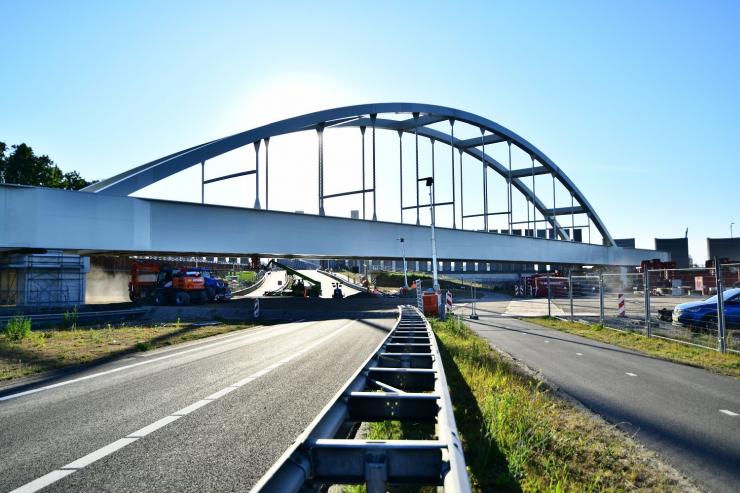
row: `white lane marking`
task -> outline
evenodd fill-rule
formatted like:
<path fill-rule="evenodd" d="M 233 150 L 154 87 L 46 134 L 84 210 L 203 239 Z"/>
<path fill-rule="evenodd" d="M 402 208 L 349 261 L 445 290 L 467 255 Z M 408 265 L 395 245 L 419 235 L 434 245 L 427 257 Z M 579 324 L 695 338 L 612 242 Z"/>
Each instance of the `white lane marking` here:
<path fill-rule="evenodd" d="M 240 387 L 254 380 L 256 378 L 253 376 L 249 376 L 233 384 L 234 387 Z"/>
<path fill-rule="evenodd" d="M 155 431 L 175 421 L 181 417 L 180 415 L 171 415 L 163 418 L 149 425 L 144 427 L 139 430 L 128 435 L 127 438 L 142 438 Z"/>
<path fill-rule="evenodd" d="M 549 343 L 549 340 L 544 340 L 544 343 Z"/>
<path fill-rule="evenodd" d="M 720 412 L 730 416 L 737 416 L 740 414 L 727 410 L 723 409 L 719 409 Z"/>
<path fill-rule="evenodd" d="M 226 344 L 236 342 L 245 342 L 245 340 L 251 340 L 257 336 L 264 335 L 265 331 L 261 331 L 258 333 L 249 332 L 248 334 L 244 334 L 242 339 L 236 337 L 206 345 L 151 359 L 89 375 L 49 385 L 36 388 L 21 392 L 0 397 L 0 401 L 4 401 L 27 395 L 32 394 L 91 379 L 119 372 L 125 370 L 175 357 L 193 352 L 207 349 Z M 300 322 L 294 322 L 283 327 L 285 328 Z M 310 325 L 317 323 L 313 321 Z"/>
<path fill-rule="evenodd" d="M 635 373 L 627 372 L 626 371 L 626 375 L 633 377 L 636 377 L 637 375 Z"/>
<path fill-rule="evenodd" d="M 282 360 L 263 369 L 240 381 L 212 394 L 207 398 L 200 400 L 133 433 L 124 438 L 120 439 L 41 477 L 34 480 L 9 493 L 33 493 L 106 456 L 175 421 L 187 414 L 237 389 L 240 385 L 256 379 L 258 375 L 262 376 L 306 353 L 335 336 L 340 332 L 354 324 L 358 320 L 353 320 L 338 329 L 323 337 L 301 350 Z"/>
<path fill-rule="evenodd" d="M 239 387 L 232 386 L 228 386 L 228 387 L 222 389 L 212 394 L 205 398 L 207 400 L 216 400 L 235 390 Z"/>
<path fill-rule="evenodd" d="M 212 402 L 211 400 L 203 399 L 196 402 L 172 414 L 175 416 L 183 416 L 189 414 L 194 411 Z"/>
<path fill-rule="evenodd" d="M 127 438 L 123 438 L 111 443 L 64 466 L 60 469 L 70 469 L 75 470 L 80 469 L 136 441 L 139 438 Z"/>
<path fill-rule="evenodd" d="M 576 356 L 583 356 L 583 353 L 578 352 L 577 351 Z"/>
<path fill-rule="evenodd" d="M 56 470 L 38 478 L 37 479 L 11 491 L 10 493 L 30 493 L 35 492 L 75 472 L 74 468 L 67 470 Z"/>

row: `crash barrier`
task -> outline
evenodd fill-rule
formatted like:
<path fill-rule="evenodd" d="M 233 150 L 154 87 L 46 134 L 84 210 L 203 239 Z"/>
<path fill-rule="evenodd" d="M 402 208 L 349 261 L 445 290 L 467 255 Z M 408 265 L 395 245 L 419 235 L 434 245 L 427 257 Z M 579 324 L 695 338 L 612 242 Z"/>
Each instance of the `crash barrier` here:
<path fill-rule="evenodd" d="M 717 267 L 672 269 L 646 269 L 642 272 L 613 273 L 585 276 L 570 275 L 551 278 L 552 293 L 540 294 L 540 299 L 530 301 L 542 304 L 538 314 L 550 313 L 554 316 L 591 323 L 600 323 L 607 327 L 675 341 L 721 351 L 740 352 L 740 270 L 740 264 L 734 263 Z M 722 299 L 716 296 L 720 290 L 723 294 Z"/>
<path fill-rule="evenodd" d="M 281 492 L 314 491 L 332 484 L 365 484 L 368 493 L 385 492 L 388 484 L 442 486 L 447 492 L 467 492 L 471 490 L 462 449 L 455 423 L 452 405 L 437 342 L 428 322 L 416 306 L 399 306 L 399 317 L 395 326 L 374 353 L 348 381 L 343 388 L 254 487 L 253 492 Z M 349 438 L 359 423 L 387 420 L 409 423 L 435 423 L 435 440 L 369 440 Z"/>

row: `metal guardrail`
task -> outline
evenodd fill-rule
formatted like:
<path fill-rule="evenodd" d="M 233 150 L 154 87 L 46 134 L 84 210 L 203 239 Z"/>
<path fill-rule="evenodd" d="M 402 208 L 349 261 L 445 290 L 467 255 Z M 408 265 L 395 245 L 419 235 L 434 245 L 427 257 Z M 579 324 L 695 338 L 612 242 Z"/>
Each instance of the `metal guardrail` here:
<path fill-rule="evenodd" d="M 444 486 L 444 491 L 465 493 L 471 490 L 462 448 L 455 423 L 451 401 L 436 339 L 428 322 L 415 306 L 399 306 L 399 317 L 396 325 L 371 356 L 316 418 L 253 488 L 253 492 L 283 492 L 314 491 L 330 484 L 366 484 L 368 493 L 385 492 L 387 483 Z M 434 422 L 436 426 L 436 440 L 364 440 L 347 438 L 358 422 L 387 421 Z"/>

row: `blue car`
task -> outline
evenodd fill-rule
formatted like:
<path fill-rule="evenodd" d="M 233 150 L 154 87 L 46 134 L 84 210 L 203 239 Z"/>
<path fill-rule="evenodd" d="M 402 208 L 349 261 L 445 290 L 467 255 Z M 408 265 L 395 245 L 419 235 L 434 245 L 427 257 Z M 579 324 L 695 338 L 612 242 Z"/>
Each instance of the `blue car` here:
<path fill-rule="evenodd" d="M 672 322 L 677 325 L 712 329 L 717 327 L 717 305 L 718 297 L 716 295 L 702 301 L 690 302 L 677 305 L 672 314 Z M 724 291 L 723 295 L 725 320 L 727 328 L 731 328 L 740 329 L 740 288 L 733 288 Z"/>

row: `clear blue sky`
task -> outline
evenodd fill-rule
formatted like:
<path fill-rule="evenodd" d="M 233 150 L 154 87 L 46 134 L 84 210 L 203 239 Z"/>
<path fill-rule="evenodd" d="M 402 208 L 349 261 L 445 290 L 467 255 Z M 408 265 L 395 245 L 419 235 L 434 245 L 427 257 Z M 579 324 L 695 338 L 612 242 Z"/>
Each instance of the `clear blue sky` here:
<path fill-rule="evenodd" d="M 417 101 L 456 107 L 484 115 L 519 133 L 550 156 L 587 196 L 615 238 L 637 236 L 639 246 L 653 248 L 653 237 L 681 237 L 688 226 L 692 254 L 698 262 L 706 258 L 706 237 L 727 237 L 733 220 L 740 235 L 740 161 L 740 3 L 736 2 L 383 2 L 57 2 L 0 0 L 3 27 L 0 31 L 0 140 L 10 144 L 24 142 L 55 160 L 64 169 L 77 169 L 87 178 L 103 178 L 174 151 L 319 105 L 391 101 Z"/>

